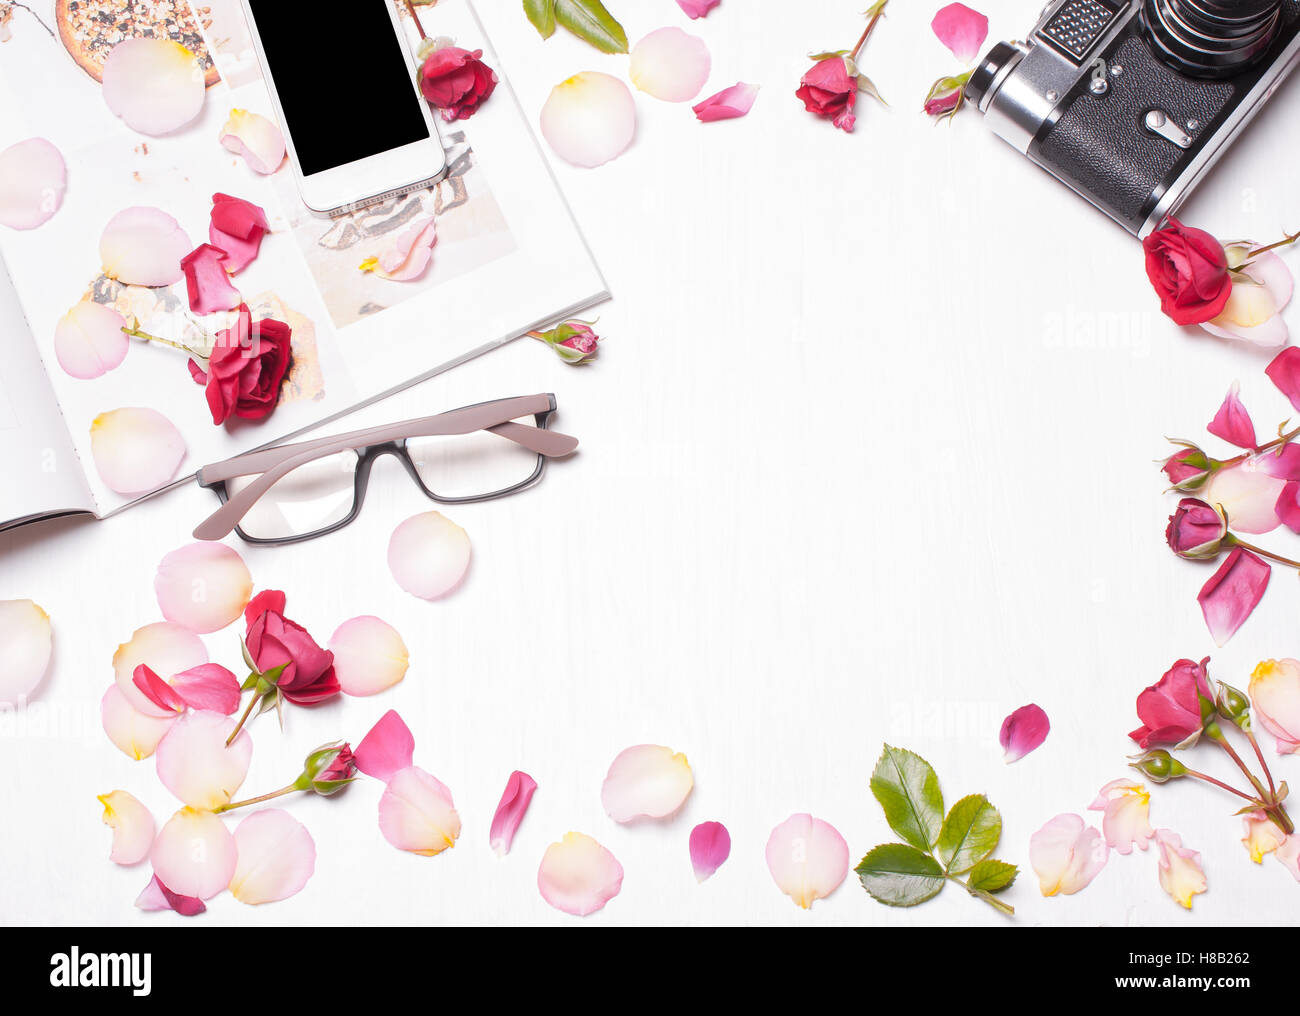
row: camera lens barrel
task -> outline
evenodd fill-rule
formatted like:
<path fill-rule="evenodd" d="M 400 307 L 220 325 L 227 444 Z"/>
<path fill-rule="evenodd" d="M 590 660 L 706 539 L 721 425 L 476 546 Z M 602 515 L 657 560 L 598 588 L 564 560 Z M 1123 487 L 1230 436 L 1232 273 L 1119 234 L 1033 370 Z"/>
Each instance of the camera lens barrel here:
<path fill-rule="evenodd" d="M 1281 0 L 1144 0 L 1143 17 L 1158 55 L 1174 68 L 1192 76 L 1207 78 L 1227 77 L 1236 73 L 1262 56 L 1274 41 L 1280 24 Z"/>

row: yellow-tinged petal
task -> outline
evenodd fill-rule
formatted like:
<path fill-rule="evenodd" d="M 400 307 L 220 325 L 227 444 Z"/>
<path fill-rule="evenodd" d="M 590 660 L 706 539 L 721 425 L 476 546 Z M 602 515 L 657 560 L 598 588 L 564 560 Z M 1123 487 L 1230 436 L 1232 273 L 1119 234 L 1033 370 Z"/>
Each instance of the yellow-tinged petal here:
<path fill-rule="evenodd" d="M 1198 852 L 1183 847 L 1179 835 L 1168 830 L 1162 829 L 1156 832 L 1155 837 L 1160 849 L 1159 866 L 1159 881 L 1162 888 L 1180 905 L 1191 910 L 1193 897 L 1206 891 L 1207 883 Z"/>
<path fill-rule="evenodd" d="M 26 699 L 41 683 L 49 666 L 52 652 L 52 628 L 49 615 L 30 599 L 0 600 L 0 703 L 17 703 Z"/>
<path fill-rule="evenodd" d="M 601 800 L 607 814 L 617 822 L 628 822 L 641 817 L 660 818 L 673 814 L 680 808 L 693 789 L 693 773 L 685 755 L 662 745 L 644 744 L 625 749 L 613 760 L 601 789 Z"/>
<path fill-rule="evenodd" d="M 102 821 L 113 830 L 113 841 L 109 859 L 117 864 L 127 866 L 137 864 L 149 855 L 154 840 L 156 827 L 152 814 L 140 801 L 127 791 L 115 790 L 97 798 L 104 807 Z"/>

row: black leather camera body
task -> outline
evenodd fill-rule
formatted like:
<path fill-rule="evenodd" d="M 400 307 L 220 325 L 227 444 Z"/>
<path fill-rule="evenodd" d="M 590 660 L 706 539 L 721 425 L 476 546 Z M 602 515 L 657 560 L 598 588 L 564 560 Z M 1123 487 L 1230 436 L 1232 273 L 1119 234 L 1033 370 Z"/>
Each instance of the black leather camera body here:
<path fill-rule="evenodd" d="M 1300 0 L 1051 0 L 1026 42 L 999 42 L 983 57 L 966 86 L 966 98 L 979 107 L 994 132 L 1136 235 L 1145 236 L 1177 208 L 1292 69 L 1300 52 Z"/>

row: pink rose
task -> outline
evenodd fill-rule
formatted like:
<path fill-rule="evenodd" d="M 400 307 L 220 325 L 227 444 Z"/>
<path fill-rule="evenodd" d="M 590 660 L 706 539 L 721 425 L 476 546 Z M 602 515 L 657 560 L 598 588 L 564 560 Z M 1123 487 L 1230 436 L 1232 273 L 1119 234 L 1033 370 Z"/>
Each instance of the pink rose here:
<path fill-rule="evenodd" d="M 804 102 L 807 111 L 832 122 L 835 126 L 847 132 L 852 132 L 855 125 L 855 109 L 858 87 L 857 79 L 849 73 L 846 60 L 837 54 L 816 61 L 801 79 L 801 85 L 796 91 L 796 96 Z"/>
<path fill-rule="evenodd" d="M 253 322 L 247 305 L 240 304 L 237 321 L 232 327 L 217 332 L 206 372 L 193 359 L 187 363 L 194 382 L 205 386 L 205 394 L 214 424 L 221 425 L 232 416 L 250 420 L 262 420 L 274 411 L 278 403 L 282 383 L 289 369 L 291 358 L 291 330 L 287 324 L 273 319 L 263 319 Z"/>
<path fill-rule="evenodd" d="M 422 95 L 439 110 L 443 119 L 447 122 L 470 118 L 492 94 L 499 80 L 493 70 L 481 61 L 482 50 L 469 51 L 453 46 L 449 46 L 429 52 L 420 69 L 419 78 Z"/>
<path fill-rule="evenodd" d="M 1168 225 L 1148 235 L 1143 242 L 1147 275 L 1160 299 L 1162 312 L 1181 325 L 1199 324 L 1217 317 L 1224 308 L 1233 289 L 1223 246 L 1211 234 L 1188 226 L 1171 217 Z"/>
<path fill-rule="evenodd" d="M 1201 697 L 1214 702 L 1206 671 L 1207 657 L 1198 663 L 1185 659 L 1178 660 L 1156 684 L 1145 689 L 1137 698 L 1137 713 L 1143 725 L 1128 735 L 1143 748 L 1164 744 L 1178 745 L 1198 737 L 1202 729 Z"/>
<path fill-rule="evenodd" d="M 1204 501 L 1193 498 L 1183 498 L 1179 503 L 1174 514 L 1170 516 L 1165 535 L 1168 545 L 1178 556 L 1193 560 L 1210 560 L 1219 556 L 1222 543 L 1227 534 L 1227 524 L 1223 515 Z"/>
<path fill-rule="evenodd" d="M 286 601 L 285 593 L 269 589 L 260 593 L 249 602 L 244 614 L 247 627 L 245 643 L 258 671 L 263 673 L 283 665 L 275 684 L 286 699 L 297 704 L 313 704 L 331 698 L 340 692 L 340 685 L 335 675 L 333 653 L 320 647 L 302 626 L 286 618 L 283 613 Z"/>

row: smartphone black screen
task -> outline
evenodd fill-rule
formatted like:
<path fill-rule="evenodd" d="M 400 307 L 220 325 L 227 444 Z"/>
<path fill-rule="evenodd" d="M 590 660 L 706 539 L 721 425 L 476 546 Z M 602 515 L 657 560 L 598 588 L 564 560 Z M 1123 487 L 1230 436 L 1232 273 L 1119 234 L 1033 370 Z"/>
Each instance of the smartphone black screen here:
<path fill-rule="evenodd" d="M 304 176 L 316 173 L 431 137 L 410 79 L 414 72 L 404 44 L 395 33 L 383 0 L 364 0 L 346 5 L 305 6 L 280 0 L 248 0 L 292 142 Z"/>

